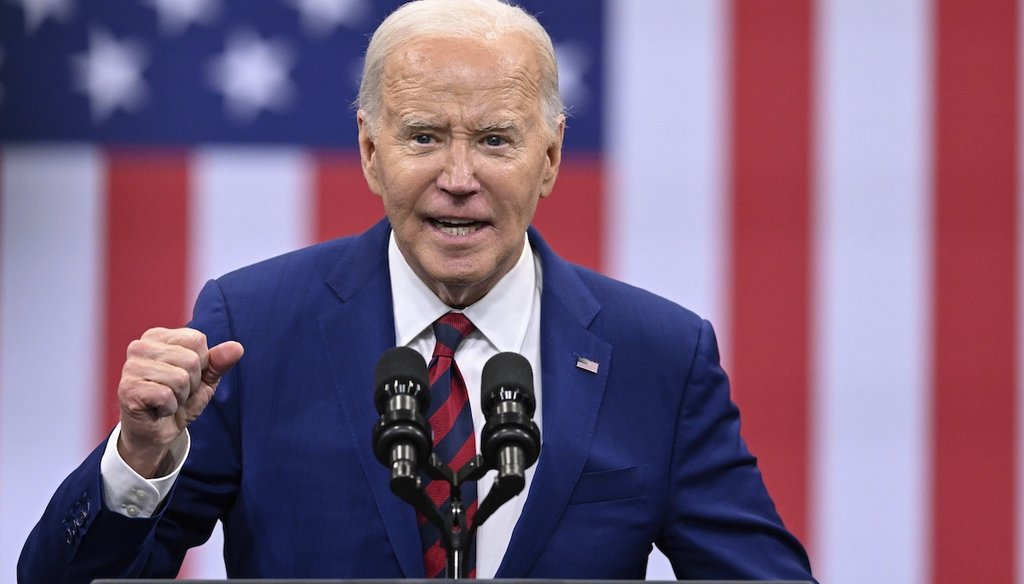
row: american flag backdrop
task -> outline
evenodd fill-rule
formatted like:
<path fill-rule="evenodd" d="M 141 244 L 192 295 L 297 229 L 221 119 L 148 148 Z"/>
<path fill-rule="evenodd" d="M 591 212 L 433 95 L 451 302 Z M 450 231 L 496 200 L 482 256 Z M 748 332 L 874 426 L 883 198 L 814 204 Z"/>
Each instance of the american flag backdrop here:
<path fill-rule="evenodd" d="M 1024 34 L 1019 0 L 524 0 L 551 33 L 558 49 L 562 90 L 570 109 L 565 160 L 554 194 L 540 205 L 536 223 L 562 255 L 680 302 L 715 323 L 745 430 L 785 522 L 807 544 L 817 576 L 829 583 L 1024 582 L 1024 207 L 1019 176 L 1022 167 L 1021 77 Z M 202 281 L 233 268 L 319 240 L 362 230 L 383 214 L 380 203 L 364 186 L 356 152 L 353 101 L 366 37 L 397 0 L 129 0 L 6 0 L 0 3 L 0 581 L 12 581 L 20 546 L 60 480 L 103 438 L 116 419 L 115 387 L 127 342 L 150 326 L 183 324 Z M 222 575 L 217 537 L 188 558 L 185 573 L 196 578 Z M 654 558 L 649 577 L 672 577 L 663 559 Z"/>

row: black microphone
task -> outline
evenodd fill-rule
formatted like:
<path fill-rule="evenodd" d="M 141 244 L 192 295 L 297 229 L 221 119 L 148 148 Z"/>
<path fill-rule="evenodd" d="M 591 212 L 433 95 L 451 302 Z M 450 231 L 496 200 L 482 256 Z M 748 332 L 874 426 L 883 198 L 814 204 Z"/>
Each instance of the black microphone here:
<path fill-rule="evenodd" d="M 399 487 L 396 481 L 405 482 L 407 487 L 416 487 L 419 483 L 418 465 L 429 458 L 432 450 L 432 439 L 429 423 L 424 416 L 429 406 L 430 398 L 427 368 L 423 357 L 413 349 L 406 347 L 396 347 L 384 353 L 376 365 L 374 399 L 380 417 L 374 429 L 373 440 L 374 453 L 380 462 L 391 469 L 392 489 Z"/>
<path fill-rule="evenodd" d="M 507 483 L 509 488 L 519 492 L 525 482 L 525 470 L 536 462 L 540 447 L 540 431 L 532 419 L 536 406 L 534 393 L 532 369 L 527 359 L 517 353 L 502 352 L 489 359 L 483 368 L 481 385 L 482 407 L 486 420 L 481 436 L 481 449 L 486 466 L 498 469 L 496 484 Z"/>

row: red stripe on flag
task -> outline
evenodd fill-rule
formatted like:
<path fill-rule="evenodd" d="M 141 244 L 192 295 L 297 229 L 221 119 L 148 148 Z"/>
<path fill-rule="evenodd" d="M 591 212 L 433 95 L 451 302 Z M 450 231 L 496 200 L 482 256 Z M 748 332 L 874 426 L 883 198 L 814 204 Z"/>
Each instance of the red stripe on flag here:
<path fill-rule="evenodd" d="M 162 152 L 144 152 L 113 150 L 107 156 L 107 227 L 104 332 L 103 434 L 118 420 L 116 391 L 129 342 L 138 337 L 148 328 L 156 326 L 177 327 L 183 324 L 186 282 L 188 164 L 184 154 Z"/>
<path fill-rule="evenodd" d="M 788 527 L 807 543 L 808 458 L 810 255 L 811 41 L 812 5 L 810 0 L 789 0 L 781 2 L 744 2 L 732 2 L 732 144 L 731 335 L 731 370 L 744 416 L 744 435 L 757 455 L 775 502 Z"/>
<path fill-rule="evenodd" d="M 1014 580 L 1014 555 L 1017 550 L 1015 523 L 1015 429 L 1017 369 L 1016 326 L 1019 296 L 1015 279 L 1017 267 L 1017 145 L 1018 9 L 1016 0 L 939 0 L 936 11 L 936 88 L 934 244 L 934 344 L 932 554 L 933 582 L 1010 582 Z"/>
<path fill-rule="evenodd" d="M 599 271 L 603 266 L 604 226 L 603 178 L 601 160 L 597 155 L 566 154 L 563 158 L 558 177 L 552 195 L 540 201 L 533 223 L 540 231 L 549 245 L 560 255 L 571 261 Z"/>
<path fill-rule="evenodd" d="M 358 152 L 334 152 L 318 154 L 315 160 L 315 191 L 316 195 L 315 230 L 317 241 L 323 241 L 339 237 L 361 233 L 381 219 L 384 215 L 383 206 L 380 198 L 370 192 L 363 175 Z"/>

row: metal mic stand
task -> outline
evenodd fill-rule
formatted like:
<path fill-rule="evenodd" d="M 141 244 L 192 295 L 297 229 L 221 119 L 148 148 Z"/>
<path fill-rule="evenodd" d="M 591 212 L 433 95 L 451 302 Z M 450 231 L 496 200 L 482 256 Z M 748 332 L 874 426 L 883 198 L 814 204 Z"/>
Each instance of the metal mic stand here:
<path fill-rule="evenodd" d="M 458 472 L 453 472 L 443 460 L 433 453 L 424 466 L 425 473 L 433 480 L 443 480 L 450 485 L 450 507 L 443 516 L 424 491 L 416 470 L 409 465 L 395 464 L 392 468 L 390 487 L 393 493 L 411 505 L 440 530 L 441 541 L 447 556 L 446 577 L 454 579 L 463 579 L 469 576 L 465 559 L 471 548 L 477 528 L 503 504 L 522 491 L 524 484 L 524 477 L 504 472 L 497 465 L 487 466 L 482 456 L 477 455 L 463 466 Z M 491 490 L 478 508 L 473 523 L 469 526 L 461 495 L 461 485 L 469 481 L 477 481 L 490 470 L 499 471 Z"/>

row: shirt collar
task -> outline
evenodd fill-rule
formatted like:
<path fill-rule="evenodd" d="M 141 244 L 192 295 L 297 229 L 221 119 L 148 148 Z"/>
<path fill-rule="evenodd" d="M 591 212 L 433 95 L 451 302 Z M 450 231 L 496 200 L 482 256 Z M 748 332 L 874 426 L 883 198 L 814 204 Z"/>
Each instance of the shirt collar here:
<path fill-rule="evenodd" d="M 520 257 L 515 265 L 483 298 L 462 310 L 486 339 L 499 351 L 521 352 L 536 297 L 536 281 L 535 264 L 528 239 L 524 238 L 524 246 Z M 389 238 L 388 258 L 393 297 L 396 328 L 396 339 L 398 346 L 408 345 L 437 319 L 452 309 L 443 302 L 422 282 L 409 265 L 398 248 L 393 232 Z"/>

